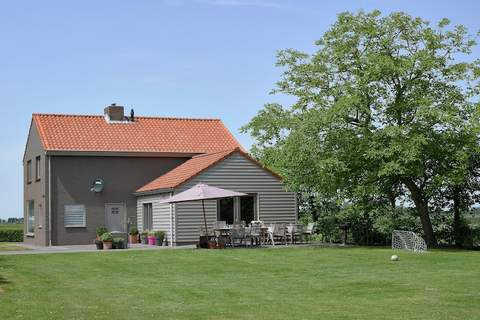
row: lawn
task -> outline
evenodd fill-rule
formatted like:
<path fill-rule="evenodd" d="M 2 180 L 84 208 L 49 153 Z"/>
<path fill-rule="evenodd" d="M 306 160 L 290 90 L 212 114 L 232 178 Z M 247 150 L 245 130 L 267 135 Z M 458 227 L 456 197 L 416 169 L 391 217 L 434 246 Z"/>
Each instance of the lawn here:
<path fill-rule="evenodd" d="M 464 251 L 435 251 L 424 254 L 399 252 L 400 262 L 389 262 L 392 250 L 372 248 L 291 248 L 284 249 L 192 250 L 128 251 L 35 255 L 0 256 L 0 312 L 1 318 L 10 319 L 206 319 L 480 319 L 480 252 Z"/>
<path fill-rule="evenodd" d="M 3 251 L 14 251 L 25 250 L 29 250 L 29 249 L 14 242 L 0 242 L 0 252 Z M 0 266 L 1 268 L 1 264 Z M 0 283 L 1 285 L 1 281 Z"/>

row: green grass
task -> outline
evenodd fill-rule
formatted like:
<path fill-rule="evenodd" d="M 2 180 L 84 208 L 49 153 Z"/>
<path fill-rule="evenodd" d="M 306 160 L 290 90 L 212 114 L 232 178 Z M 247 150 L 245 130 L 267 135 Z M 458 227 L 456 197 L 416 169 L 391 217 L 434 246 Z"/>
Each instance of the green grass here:
<path fill-rule="evenodd" d="M 373 248 L 289 248 L 291 249 L 185 250 L 134 251 L 6 256 L 0 257 L 0 316 L 6 319 L 255 319 L 480 319 L 480 252 L 464 251 L 433 251 L 426 254 L 399 252 L 400 262 L 389 262 L 392 250 Z"/>
<path fill-rule="evenodd" d="M 3 251 L 16 251 L 29 250 L 29 248 L 27 248 L 18 244 L 17 244 L 14 242 L 0 242 L 0 252 Z M 0 283 L 1 285 L 1 281 Z"/>
<path fill-rule="evenodd" d="M 13 229 L 17 230 L 22 230 L 23 228 L 23 224 L 19 223 L 0 223 L 0 230 L 9 230 Z"/>

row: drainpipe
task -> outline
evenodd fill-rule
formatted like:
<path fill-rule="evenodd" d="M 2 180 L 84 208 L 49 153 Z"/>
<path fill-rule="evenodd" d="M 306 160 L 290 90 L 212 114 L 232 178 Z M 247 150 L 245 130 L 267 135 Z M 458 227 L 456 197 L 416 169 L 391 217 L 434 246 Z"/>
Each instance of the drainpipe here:
<path fill-rule="evenodd" d="M 49 220 L 48 224 L 49 236 L 49 246 L 52 246 L 52 226 L 51 221 L 52 223 L 51 212 L 52 212 L 51 205 L 52 202 L 51 199 L 51 156 L 48 156 L 48 176 L 49 174 L 48 183 L 48 212 Z"/>
<path fill-rule="evenodd" d="M 173 205 L 175 204 L 171 203 L 170 204 L 170 246 L 173 247 Z M 173 192 L 172 193 L 171 191 L 170 196 L 173 196 Z"/>

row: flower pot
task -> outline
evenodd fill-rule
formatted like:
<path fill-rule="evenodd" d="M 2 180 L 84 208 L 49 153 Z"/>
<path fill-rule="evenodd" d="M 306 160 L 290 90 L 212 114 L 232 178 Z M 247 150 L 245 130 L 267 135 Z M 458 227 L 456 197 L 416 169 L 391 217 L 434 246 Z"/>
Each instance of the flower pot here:
<path fill-rule="evenodd" d="M 132 243 L 138 243 L 138 234 L 134 235 L 129 235 L 129 242 Z"/>
<path fill-rule="evenodd" d="M 155 245 L 155 237 L 153 236 L 148 236 L 148 244 L 151 245 Z"/>
<path fill-rule="evenodd" d="M 108 250 L 112 249 L 113 243 L 112 241 L 104 241 L 103 244 L 103 250 Z"/>
<path fill-rule="evenodd" d="M 98 240 L 95 240 L 96 249 L 98 250 L 102 250 L 103 248 L 103 242 L 97 239 Z"/>
<path fill-rule="evenodd" d="M 208 249 L 216 249 L 217 247 L 217 246 L 216 242 L 212 241 L 209 241 L 208 244 Z"/>
<path fill-rule="evenodd" d="M 143 236 L 142 234 L 141 239 L 141 243 L 144 244 L 148 244 L 148 238 L 147 236 Z"/>
<path fill-rule="evenodd" d="M 162 238 L 156 238 L 155 242 L 156 240 L 156 245 L 158 246 L 162 246 L 164 240 L 162 236 Z"/>

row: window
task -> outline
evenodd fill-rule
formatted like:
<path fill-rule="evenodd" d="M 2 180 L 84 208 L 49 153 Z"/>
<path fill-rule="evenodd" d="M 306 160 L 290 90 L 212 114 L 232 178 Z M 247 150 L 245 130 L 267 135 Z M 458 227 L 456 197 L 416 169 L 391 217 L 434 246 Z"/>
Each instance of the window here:
<path fill-rule="evenodd" d="M 31 160 L 28 160 L 27 163 L 26 173 L 27 177 L 27 182 L 29 185 L 32 181 L 32 177 L 31 173 L 32 175 L 31 168 Z"/>
<path fill-rule="evenodd" d="M 226 221 L 227 224 L 233 224 L 234 220 L 234 198 L 226 198 L 222 199 L 217 200 L 217 220 L 220 221 Z"/>
<path fill-rule="evenodd" d="M 153 225 L 153 221 L 152 212 L 153 211 L 152 207 L 152 203 L 144 203 L 143 206 L 143 231 L 152 230 Z"/>
<path fill-rule="evenodd" d="M 36 181 L 40 181 L 40 156 L 38 156 L 36 157 L 35 166 L 35 173 Z"/>
<path fill-rule="evenodd" d="M 86 213 L 85 206 L 83 205 L 65 205 L 64 210 L 64 226 L 67 227 L 86 227 Z"/>
<path fill-rule="evenodd" d="M 256 197 L 253 195 L 250 195 L 246 196 L 240 197 L 240 219 L 241 221 L 245 221 L 247 224 L 254 220 L 256 220 L 255 215 L 256 217 L 255 211 L 256 213 Z"/>
<path fill-rule="evenodd" d="M 34 200 L 29 200 L 31 201 L 27 201 L 28 208 L 27 227 L 27 235 L 33 235 L 35 231 L 35 205 Z"/>

